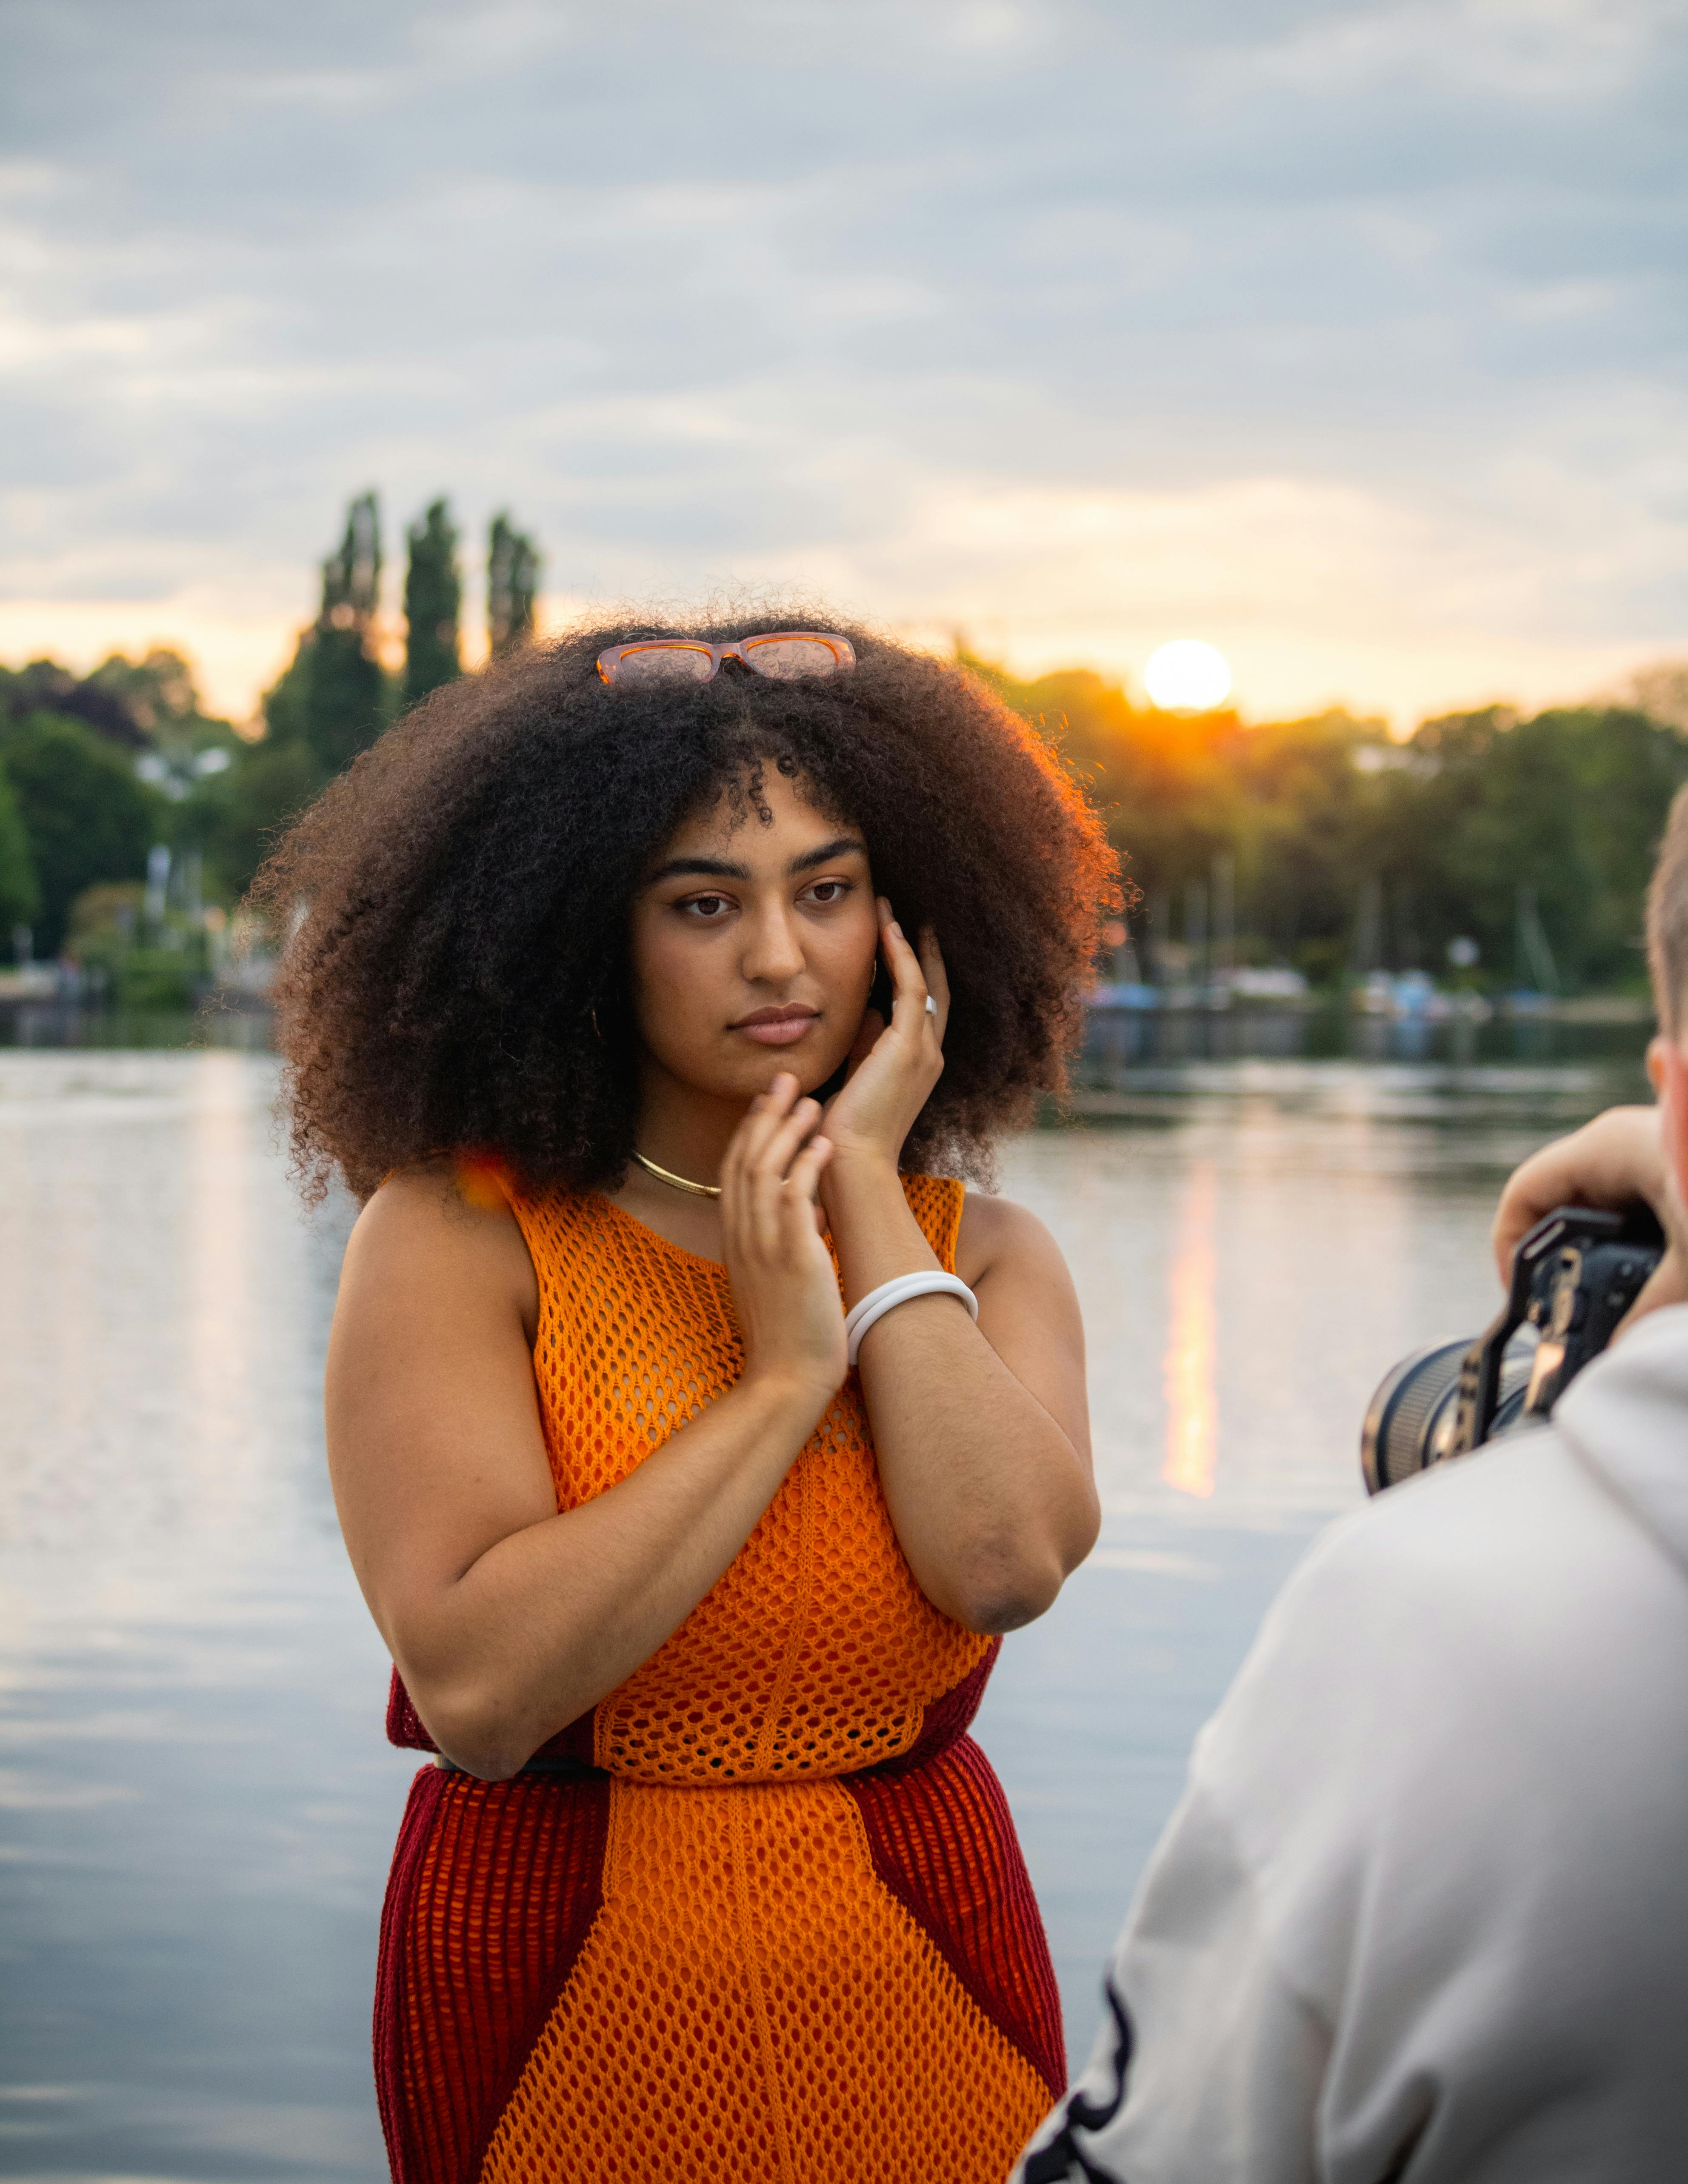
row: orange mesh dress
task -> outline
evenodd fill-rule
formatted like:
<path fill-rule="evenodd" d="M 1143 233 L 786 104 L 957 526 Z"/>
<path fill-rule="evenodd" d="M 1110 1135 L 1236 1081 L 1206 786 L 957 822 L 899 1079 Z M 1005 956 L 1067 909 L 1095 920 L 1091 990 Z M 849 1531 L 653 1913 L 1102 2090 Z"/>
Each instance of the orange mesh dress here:
<path fill-rule="evenodd" d="M 734 1563 L 671 1639 L 623 1685 L 543 1748 L 533 1769 L 498 1785 L 430 1767 L 413 1784 L 383 1913 L 376 2034 L 382 2113 L 396 2184 L 996 2184 L 1065 2082 L 1058 2000 L 1044 1934 L 1000 1786 L 967 1731 L 1000 1642 L 969 1635 L 924 1599 L 900 1550 L 882 1495 L 859 1380 L 850 1374 Z M 514 1203 L 540 1283 L 535 1371 L 560 1509 L 575 1507 L 611 1486 L 738 1378 L 743 1362 L 725 1268 L 678 1249 L 595 1193 Z M 944 1267 L 951 1269 L 963 1191 L 959 1183 L 908 1178 L 909 1203 Z M 433 1748 L 396 1676 L 388 1727 L 394 1742 Z"/>

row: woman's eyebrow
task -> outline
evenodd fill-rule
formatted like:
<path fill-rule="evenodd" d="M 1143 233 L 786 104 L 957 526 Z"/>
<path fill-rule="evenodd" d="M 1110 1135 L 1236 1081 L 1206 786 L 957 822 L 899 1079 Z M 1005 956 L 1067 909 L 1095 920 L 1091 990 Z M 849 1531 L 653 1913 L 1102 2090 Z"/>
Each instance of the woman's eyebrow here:
<path fill-rule="evenodd" d="M 643 884 L 650 886 L 672 877 L 705 877 L 750 882 L 755 877 L 748 865 L 704 856 L 671 858 L 648 873 Z M 850 852 L 866 855 L 866 844 L 859 837 L 840 836 L 793 859 L 787 870 L 793 876 Z"/>
<path fill-rule="evenodd" d="M 748 866 L 726 861 L 704 857 L 682 857 L 669 860 L 646 875 L 644 885 L 653 885 L 671 877 L 682 876 L 710 877 L 749 882 L 754 876 Z"/>
<path fill-rule="evenodd" d="M 849 853 L 866 854 L 866 844 L 859 837 L 840 836 L 793 859 L 787 870 L 793 876 Z"/>

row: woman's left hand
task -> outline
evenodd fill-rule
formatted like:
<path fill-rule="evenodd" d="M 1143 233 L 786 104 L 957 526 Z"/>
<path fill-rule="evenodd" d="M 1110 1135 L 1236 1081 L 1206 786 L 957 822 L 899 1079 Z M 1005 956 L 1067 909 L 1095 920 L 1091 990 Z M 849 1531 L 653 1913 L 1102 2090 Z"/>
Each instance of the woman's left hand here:
<path fill-rule="evenodd" d="M 883 1163 L 894 1172 L 906 1134 L 940 1077 L 950 994 L 941 951 L 930 928 L 922 932 L 918 954 L 894 921 L 888 899 L 877 899 L 881 948 L 894 993 L 889 1025 L 877 1009 L 868 1009 L 849 1060 L 846 1082 L 827 1106 L 820 1128 L 833 1147 L 833 1174 L 865 1159 Z"/>
<path fill-rule="evenodd" d="M 917 1296 L 877 1321 L 857 1362 L 885 1502 L 902 1552 L 927 1600 L 972 1631 L 999 1633 L 1041 1613 L 1095 1540 L 1099 1518 L 1089 1467 L 1082 1331 L 1076 1300 L 1056 1247 L 1032 1217 L 998 1200 L 967 1201 L 953 1262 L 978 1298 L 977 1325 L 950 1296 Z M 940 1077 L 950 994 L 940 950 L 929 930 L 914 950 L 880 901 L 880 941 L 894 991 L 889 1024 L 875 1010 L 865 1017 L 845 1080 L 820 1124 L 833 1150 L 818 1184 L 846 1303 L 853 1304 L 894 1277 L 939 1268 L 939 1256 L 916 1217 L 897 1166 L 908 1133 Z"/>

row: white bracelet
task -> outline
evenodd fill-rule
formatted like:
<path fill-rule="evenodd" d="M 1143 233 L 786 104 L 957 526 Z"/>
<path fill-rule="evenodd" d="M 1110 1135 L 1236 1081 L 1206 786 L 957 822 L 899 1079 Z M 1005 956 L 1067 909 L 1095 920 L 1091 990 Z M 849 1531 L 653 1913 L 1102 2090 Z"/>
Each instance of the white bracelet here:
<path fill-rule="evenodd" d="M 977 1299 L 971 1289 L 955 1275 L 929 1268 L 894 1278 L 869 1292 L 852 1307 L 844 1318 L 848 1364 L 855 1367 L 864 1335 L 877 1320 L 900 1305 L 923 1294 L 954 1295 L 963 1301 L 975 1322 L 978 1317 Z"/>

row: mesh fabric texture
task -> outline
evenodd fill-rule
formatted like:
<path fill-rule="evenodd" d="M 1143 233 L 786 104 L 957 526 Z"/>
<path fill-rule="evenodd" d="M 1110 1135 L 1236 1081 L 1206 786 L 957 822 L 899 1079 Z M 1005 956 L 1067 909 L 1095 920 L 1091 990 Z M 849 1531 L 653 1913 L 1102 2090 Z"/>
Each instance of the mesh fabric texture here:
<path fill-rule="evenodd" d="M 944 1618 L 920 1592 L 897 1544 L 880 1489 L 860 1381 L 852 1373 L 731 1568 L 672 1637 L 615 1693 L 543 1747 L 594 1761 L 599 1780 L 419 1778 L 389 1886 L 376 2028 L 383 2117 L 399 2184 L 541 2184 L 552 2179 L 778 2179 L 784 2184 L 858 2184 L 919 2175 L 936 2184 L 989 2184 L 1005 2176 L 1063 2076 L 1058 2004 L 1046 1945 L 1000 1786 L 966 1734 L 997 1648 Z M 675 1247 L 597 1194 L 513 1203 L 540 1282 L 534 1368 L 560 1509 L 575 1507 L 616 1484 L 737 1379 L 744 1364 L 725 1268 Z M 942 1265 L 952 1270 L 962 1187 L 931 1178 L 905 1178 L 909 1203 Z M 425 1749 L 432 1741 L 395 1678 L 389 1734 Z"/>

